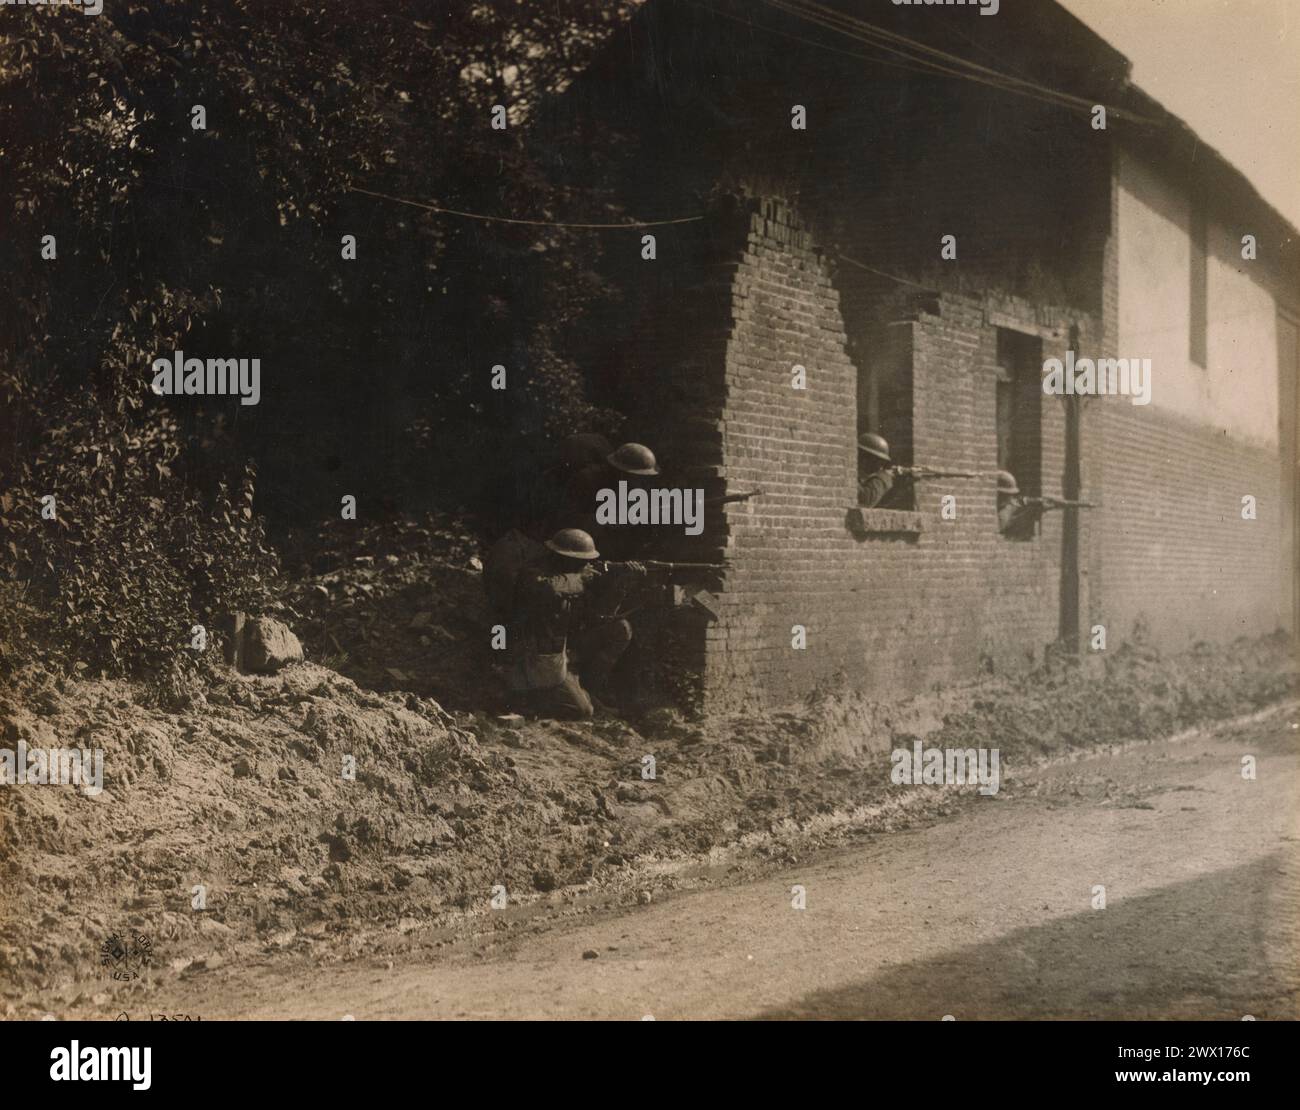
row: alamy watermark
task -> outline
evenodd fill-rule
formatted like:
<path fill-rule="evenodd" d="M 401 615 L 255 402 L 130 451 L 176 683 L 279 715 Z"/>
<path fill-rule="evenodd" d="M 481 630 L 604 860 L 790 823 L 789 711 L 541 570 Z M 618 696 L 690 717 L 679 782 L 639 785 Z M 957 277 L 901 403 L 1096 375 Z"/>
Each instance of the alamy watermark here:
<path fill-rule="evenodd" d="M 20 740 L 16 749 L 0 748 L 0 785 L 78 785 L 86 796 L 97 796 L 103 791 L 103 749 L 97 749 L 29 748 L 25 741 Z"/>
<path fill-rule="evenodd" d="M 629 488 L 627 481 L 620 481 L 616 492 L 613 488 L 600 489 L 597 494 L 596 523 L 601 525 L 646 524 L 682 524 L 686 535 L 699 536 L 703 530 L 704 489 L 657 488 L 653 489 Z"/>
<path fill-rule="evenodd" d="M 1133 405 L 1145 405 L 1151 402 L 1151 359 L 1079 358 L 1070 349 L 1064 362 L 1053 357 L 1044 361 L 1042 386 L 1044 393 L 1052 395 L 1129 395 Z"/>
<path fill-rule="evenodd" d="M 207 395 L 216 396 L 239 395 L 241 405 L 256 405 L 260 399 L 260 359 L 236 358 L 184 358 L 183 351 L 177 350 L 170 356 L 160 356 L 153 361 L 153 392 L 159 395 Z"/>
<path fill-rule="evenodd" d="M 997 795 L 1000 787 L 1000 749 L 986 749 L 924 748 L 921 741 L 916 740 L 911 749 L 902 748 L 894 749 L 891 754 L 891 783 L 910 785 L 954 785 L 979 784 L 979 794 L 987 796 Z"/>
<path fill-rule="evenodd" d="M 892 0 L 893 6 L 934 6 L 938 7 L 949 6 L 957 6 L 980 7 L 980 15 L 996 15 L 1000 8 L 1000 0 Z"/>
<path fill-rule="evenodd" d="M 82 1046 L 78 1040 L 71 1040 L 68 1047 L 57 1047 L 51 1050 L 49 1075 L 52 1081 L 95 1081 L 130 1082 L 134 1090 L 149 1090 L 151 1086 L 151 1047 L 104 1047 Z"/>

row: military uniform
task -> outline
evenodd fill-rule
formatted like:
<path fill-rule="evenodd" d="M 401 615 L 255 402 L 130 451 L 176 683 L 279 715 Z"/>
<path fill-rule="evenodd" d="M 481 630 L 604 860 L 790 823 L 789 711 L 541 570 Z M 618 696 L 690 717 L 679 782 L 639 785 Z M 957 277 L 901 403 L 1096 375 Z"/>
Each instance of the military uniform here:
<path fill-rule="evenodd" d="M 597 436 L 575 436 L 566 441 L 565 450 L 576 460 L 580 450 L 586 448 L 588 461 L 570 471 L 561 492 L 557 508 L 549 520 L 549 529 L 579 528 L 593 537 L 605 557 L 617 561 L 644 558 L 660 537 L 654 533 L 662 531 L 645 525 L 599 524 L 596 519 L 598 493 L 606 489 L 617 489 L 621 480 L 630 486 L 647 485 L 649 479 L 658 474 L 658 464 L 650 450 L 638 444 L 626 444 L 602 457 L 593 458 L 603 441 Z"/>
<path fill-rule="evenodd" d="M 509 685 L 524 707 L 540 715 L 582 719 L 591 717 L 594 708 L 588 689 L 600 689 L 633 637 L 629 622 L 605 615 L 620 592 L 605 585 L 610 579 L 590 565 L 571 572 L 559 571 L 547 560 L 522 569 L 516 582 L 511 661 L 507 674 Z"/>
<path fill-rule="evenodd" d="M 879 506 L 890 494 L 894 487 L 894 475 L 886 469 L 881 469 L 859 481 L 859 502 L 862 507 L 870 508 Z"/>
<path fill-rule="evenodd" d="M 907 486 L 893 470 L 888 442 L 880 435 L 868 432 L 859 437 L 858 448 L 865 455 L 880 461 L 875 463 L 876 469 L 858 481 L 859 503 L 862 508 L 895 508 Z"/>
<path fill-rule="evenodd" d="M 859 481 L 859 505 L 865 508 L 906 508 L 911 504 L 907 496 L 912 479 L 905 475 L 900 477 L 889 468 L 884 468 Z"/>
<path fill-rule="evenodd" d="M 998 513 L 1000 530 L 1005 534 L 1015 537 L 1024 537 L 1032 534 L 1036 524 L 1045 511 L 1041 505 L 1028 503 L 1022 495 L 1001 498 Z"/>

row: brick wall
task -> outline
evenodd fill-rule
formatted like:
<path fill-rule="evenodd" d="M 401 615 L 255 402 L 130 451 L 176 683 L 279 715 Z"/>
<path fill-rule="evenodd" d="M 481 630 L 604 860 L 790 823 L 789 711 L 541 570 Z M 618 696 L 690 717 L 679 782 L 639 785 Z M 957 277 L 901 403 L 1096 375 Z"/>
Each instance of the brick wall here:
<path fill-rule="evenodd" d="M 1100 620 L 1111 630 L 1127 637 L 1139 619 L 1148 625 L 1153 642 L 1172 649 L 1199 639 L 1215 641 L 1269 633 L 1287 625 L 1288 568 L 1283 557 L 1281 476 L 1275 451 L 1246 446 L 1151 406 L 1139 408 L 1118 397 L 1094 401 L 1104 407 L 1107 450 L 1104 465 L 1106 507 L 1101 520 L 1101 556 L 1107 579 Z M 1258 520 L 1241 520 L 1241 497 L 1246 494 L 1256 497 Z"/>
<path fill-rule="evenodd" d="M 873 696 L 902 695 L 993 669 L 1024 666 L 1036 660 L 1058 635 L 1061 515 L 1048 515 L 1040 537 L 1024 543 L 1006 539 L 998 533 L 993 479 L 934 481 L 920 485 L 914 530 L 853 534 L 845 520 L 856 501 L 856 369 L 846 352 L 846 331 L 831 265 L 788 205 L 771 198 L 755 202 L 736 253 L 724 364 L 720 475 L 732 489 L 762 486 L 766 496 L 745 506 L 728 506 L 724 542 L 729 563 L 719 619 L 706 629 L 705 705 L 713 711 L 796 702 L 823 682 L 845 682 Z M 981 471 L 996 466 L 996 330 L 993 319 L 1044 335 L 1044 357 L 1063 353 L 1074 318 L 1091 339 L 1091 319 L 1051 313 L 1010 297 L 998 301 L 945 294 L 925 297 L 897 327 L 911 332 L 915 463 Z M 1043 492 L 1059 494 L 1064 460 L 1064 415 L 1059 401 L 1042 397 Z M 940 520 L 940 498 L 948 492 L 957 496 L 957 520 Z M 791 369 L 796 363 L 807 367 L 807 391 L 791 389 Z M 807 628 L 807 649 L 791 648 L 793 625 Z"/>

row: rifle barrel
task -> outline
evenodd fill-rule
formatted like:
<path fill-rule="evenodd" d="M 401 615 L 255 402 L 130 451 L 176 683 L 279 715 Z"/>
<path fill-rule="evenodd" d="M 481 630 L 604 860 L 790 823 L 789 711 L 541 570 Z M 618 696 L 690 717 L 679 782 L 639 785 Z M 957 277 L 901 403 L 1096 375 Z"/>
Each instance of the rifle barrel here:
<path fill-rule="evenodd" d="M 747 492 L 713 496 L 704 499 L 704 504 L 711 505 L 739 502 L 763 495 L 763 490 L 759 489 Z"/>
<path fill-rule="evenodd" d="M 900 472 L 907 476 L 915 478 L 978 478 L 988 476 L 987 472 L 976 472 L 961 470 L 941 470 L 924 467 L 900 467 Z"/>

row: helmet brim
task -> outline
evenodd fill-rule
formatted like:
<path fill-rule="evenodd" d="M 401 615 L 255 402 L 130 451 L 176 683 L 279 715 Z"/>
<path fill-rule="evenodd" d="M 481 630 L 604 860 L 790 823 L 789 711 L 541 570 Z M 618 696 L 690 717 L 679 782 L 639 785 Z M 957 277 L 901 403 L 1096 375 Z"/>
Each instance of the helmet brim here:
<path fill-rule="evenodd" d="M 594 560 L 600 557 L 599 552 L 593 548 L 592 552 L 577 552 L 565 549 L 557 545 L 549 539 L 544 542 L 544 546 L 553 552 L 566 557 L 582 560 Z"/>

